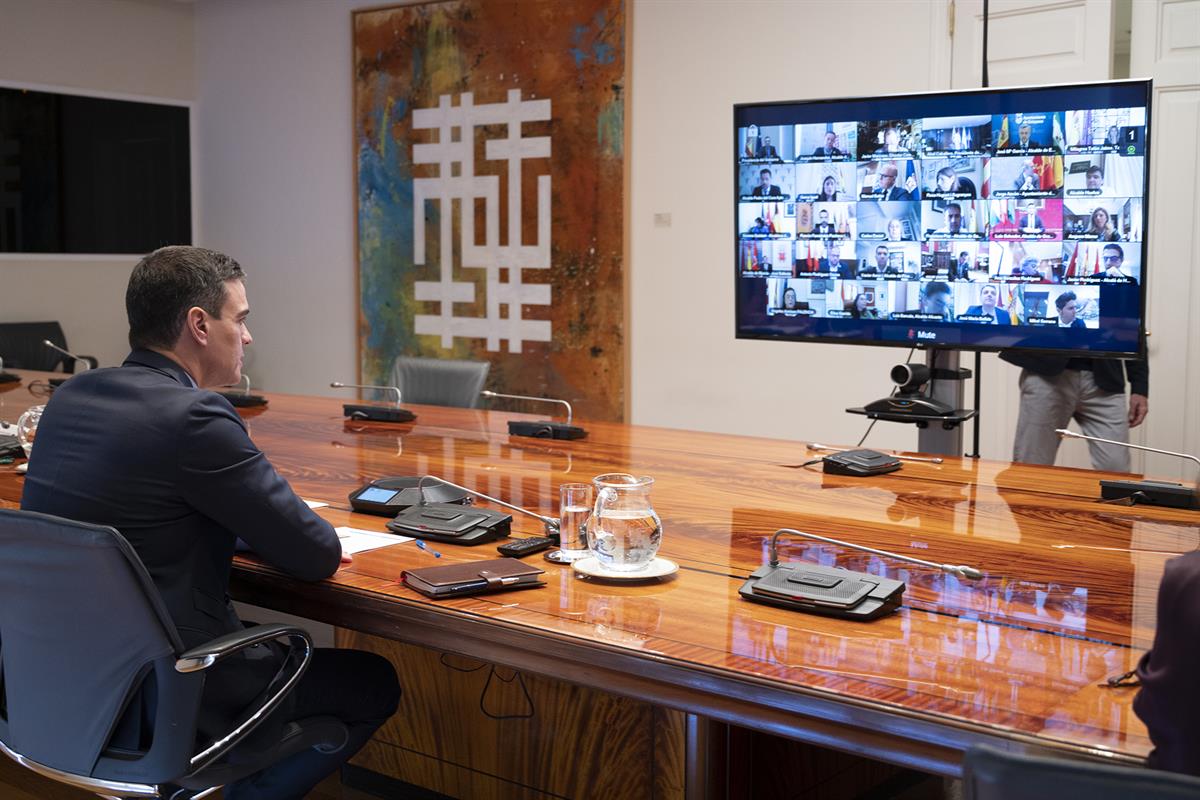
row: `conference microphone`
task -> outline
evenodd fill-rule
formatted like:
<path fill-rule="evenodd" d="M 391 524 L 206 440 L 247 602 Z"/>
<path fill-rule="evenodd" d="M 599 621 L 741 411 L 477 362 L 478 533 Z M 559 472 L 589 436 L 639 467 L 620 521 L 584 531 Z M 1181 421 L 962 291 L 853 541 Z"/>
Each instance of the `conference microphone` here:
<path fill-rule="evenodd" d="M 983 572 L 970 566 L 942 564 L 787 528 L 780 528 L 771 537 L 768 563 L 754 571 L 739 590 L 739 595 L 748 600 L 793 610 L 860 621 L 870 621 L 884 616 L 899 608 L 906 586 L 903 581 L 845 569 L 803 562 L 780 564 L 778 554 L 778 540 L 781 535 L 788 534 L 817 540 L 889 558 L 929 567 L 961 578 L 975 580 L 983 578 Z"/>
<path fill-rule="evenodd" d="M 415 420 L 416 415 L 401 407 L 402 396 L 399 387 L 387 385 L 374 385 L 350 384 L 338 381 L 332 381 L 329 387 L 334 388 L 371 389 L 394 392 L 396 397 L 394 406 L 381 406 L 369 404 L 343 404 L 344 415 L 348 418 L 356 420 L 368 420 L 386 422 L 406 422 Z"/>
<path fill-rule="evenodd" d="M 91 367 L 91 362 L 85 357 L 74 354 L 55 344 L 49 339 L 42 340 L 44 345 L 74 360 L 74 368 L 80 372 L 85 371 Z"/>
<path fill-rule="evenodd" d="M 240 391 L 223 391 L 217 393 L 225 397 L 234 407 L 256 407 L 266 405 L 268 400 L 263 396 L 250 394 L 251 381 L 249 375 L 243 372 L 241 382 L 230 386 L 239 387 Z"/>
<path fill-rule="evenodd" d="M 523 421 L 515 420 L 507 422 L 509 435 L 526 436 L 538 438 L 579 439 L 586 436 L 586 431 L 581 427 L 572 425 L 573 409 L 568 401 L 559 399 L 501 393 L 483 389 L 480 393 L 483 397 L 510 399 L 535 402 L 560 404 L 566 408 L 566 423 L 561 423 L 550 421 Z"/>
<path fill-rule="evenodd" d="M 1140 502 L 1144 504 L 1186 509 L 1200 509 L 1200 472 L 1195 486 L 1190 487 L 1174 482 L 1118 480 L 1114 481 L 1100 480 L 1101 498 L 1104 502 L 1124 502 L 1130 505 Z M 1072 438 L 1114 445 L 1124 448 L 1171 456 L 1192 461 L 1200 468 L 1200 458 L 1193 455 L 1076 433 L 1066 429 L 1055 429 L 1060 438 Z"/>

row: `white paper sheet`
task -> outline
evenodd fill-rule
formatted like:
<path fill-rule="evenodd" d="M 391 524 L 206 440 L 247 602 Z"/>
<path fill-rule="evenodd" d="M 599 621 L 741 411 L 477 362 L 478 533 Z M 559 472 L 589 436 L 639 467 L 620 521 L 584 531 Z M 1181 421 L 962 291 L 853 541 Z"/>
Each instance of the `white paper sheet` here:
<path fill-rule="evenodd" d="M 393 534 L 370 531 L 348 527 L 337 527 L 335 530 L 339 538 L 344 553 L 353 554 L 370 550 L 403 543 L 413 541 L 412 537 L 401 536 Z"/>

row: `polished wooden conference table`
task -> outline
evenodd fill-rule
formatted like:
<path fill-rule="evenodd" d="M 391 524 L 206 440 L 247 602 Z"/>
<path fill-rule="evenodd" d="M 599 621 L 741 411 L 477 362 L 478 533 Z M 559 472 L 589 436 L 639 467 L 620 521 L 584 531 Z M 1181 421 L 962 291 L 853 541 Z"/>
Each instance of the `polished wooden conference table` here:
<path fill-rule="evenodd" d="M 811 457 L 804 443 L 586 421 L 587 439 L 562 441 L 509 437 L 505 423 L 516 415 L 497 411 L 411 406 L 418 419 L 398 426 L 344 420 L 341 399 L 270 394 L 268 408 L 243 410 L 252 437 L 302 497 L 331 504 L 318 512 L 332 523 L 382 531 L 385 519 L 351 513 L 346 495 L 365 481 L 391 475 L 436 475 L 554 517 L 559 484 L 617 471 L 654 477 L 653 503 L 664 524 L 661 554 L 682 567 L 671 579 L 633 584 L 605 583 L 530 556 L 547 571 L 544 589 L 438 601 L 428 600 L 398 583 L 402 569 L 497 556 L 493 544 L 470 548 L 439 544 L 440 561 L 409 543 L 363 553 L 329 580 L 304 585 L 249 557 L 235 565 L 236 597 L 362 632 L 530 671 L 687 713 L 690 737 L 706 719 L 733 724 L 931 772 L 956 776 L 964 750 L 977 743 L 1126 764 L 1140 764 L 1151 747 L 1144 727 L 1131 710 L 1135 689 L 1104 687 L 1104 679 L 1132 669 L 1152 639 L 1157 589 L 1165 560 L 1200 545 L 1200 516 L 1191 511 L 1097 504 L 1099 472 L 951 458 L 940 464 L 906 462 L 899 472 L 870 478 L 841 477 L 795 466 Z M 766 558 L 768 538 L 784 526 L 941 562 L 976 566 L 987 574 L 980 582 L 963 581 L 926 568 L 813 541 L 783 540 L 780 557 L 869 571 L 908 582 L 901 610 L 875 622 L 852 622 L 773 608 L 739 599 L 737 588 Z M 10 419 L 33 401 L 26 383 L 0 388 L 0 418 Z M 21 479 L 0 466 L 0 498 L 12 505 L 19 497 Z M 541 535 L 539 522 L 517 515 L 513 536 Z M 701 757 L 689 751 L 689 770 Z"/>

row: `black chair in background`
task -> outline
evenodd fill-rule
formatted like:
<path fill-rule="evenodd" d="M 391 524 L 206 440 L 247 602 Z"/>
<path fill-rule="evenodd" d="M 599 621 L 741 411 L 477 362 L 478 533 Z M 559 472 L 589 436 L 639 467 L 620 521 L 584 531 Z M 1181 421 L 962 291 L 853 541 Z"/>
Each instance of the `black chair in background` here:
<path fill-rule="evenodd" d="M 0 509 L 0 750 L 40 775 L 110 798 L 144 797 L 197 798 L 312 746 L 334 753 L 346 743 L 347 727 L 335 718 L 316 717 L 287 725 L 277 741 L 243 741 L 284 700 L 306 670 L 313 646 L 305 630 L 280 624 L 264 625 L 233 633 L 186 651 L 152 580 L 130 544 L 112 528 L 74 522 L 34 512 Z M 196 722 L 201 706 L 206 670 L 214 664 L 253 645 L 285 637 L 291 642 L 286 660 L 267 690 L 229 733 L 209 744 L 197 744 Z"/>
<path fill-rule="evenodd" d="M 0 357 L 7 368 L 46 371 L 56 371 L 61 368 L 65 373 L 76 373 L 75 360 L 43 344 L 47 339 L 64 350 L 69 350 L 61 325 L 56 321 L 42 322 L 0 323 Z M 89 367 L 94 368 L 99 365 L 95 357 L 80 355 L 81 359 L 87 361 Z"/>
<path fill-rule="evenodd" d="M 470 408 L 477 407 L 490 367 L 488 362 L 401 356 L 395 360 L 392 373 L 392 384 L 401 390 L 404 403 L 424 404 Z"/>
<path fill-rule="evenodd" d="M 1179 774 L 1141 768 L 1112 766 L 1083 761 L 1074 761 L 1014 754 L 984 746 L 970 748 L 964 759 L 963 786 L 965 800 L 1066 800 L 1070 798 L 1085 798 L 1095 800 L 1194 800 L 1200 797 L 1200 779 Z"/>

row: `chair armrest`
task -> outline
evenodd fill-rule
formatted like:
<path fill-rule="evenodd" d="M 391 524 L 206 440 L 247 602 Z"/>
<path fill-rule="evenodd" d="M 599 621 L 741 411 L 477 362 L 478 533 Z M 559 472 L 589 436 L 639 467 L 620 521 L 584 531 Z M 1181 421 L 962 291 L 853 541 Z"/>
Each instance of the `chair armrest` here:
<path fill-rule="evenodd" d="M 201 671 L 229 656 L 249 647 L 286 636 L 291 642 L 288 656 L 284 658 L 277 673 L 267 685 L 272 686 L 285 675 L 293 655 L 299 654 L 300 662 L 277 691 L 231 731 L 191 758 L 190 763 L 193 775 L 218 759 L 254 729 L 279 706 L 300 680 L 306 670 L 311 659 L 313 648 L 310 636 L 301 628 L 279 623 L 268 623 L 228 634 L 185 652 L 176 660 L 175 669 L 183 673 Z"/>
<path fill-rule="evenodd" d="M 226 634 L 185 652 L 178 657 L 175 667 L 178 672 L 185 673 L 206 669 L 221 660 L 248 647 L 263 643 L 285 636 L 302 638 L 311 650 L 312 643 L 307 632 L 300 628 L 280 623 L 269 623 Z"/>

